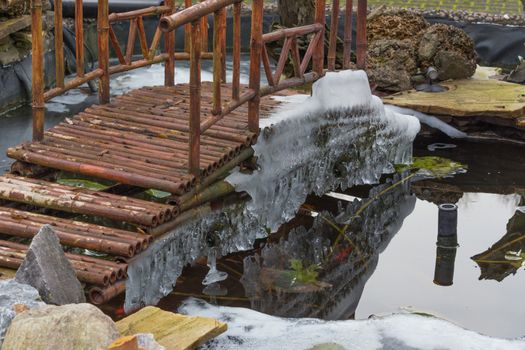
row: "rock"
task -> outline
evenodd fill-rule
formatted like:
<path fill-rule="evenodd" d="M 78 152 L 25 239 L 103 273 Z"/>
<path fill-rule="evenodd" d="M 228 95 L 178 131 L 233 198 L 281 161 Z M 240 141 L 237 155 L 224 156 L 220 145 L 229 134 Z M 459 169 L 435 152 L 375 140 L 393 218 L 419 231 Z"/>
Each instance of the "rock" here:
<path fill-rule="evenodd" d="M 476 54 L 473 40 L 461 29 L 443 24 L 435 24 L 424 31 L 420 38 L 418 48 L 418 57 L 422 71 L 425 71 L 428 67 L 433 66 L 439 71 L 439 80 L 454 79 L 463 79 L 471 77 L 475 73 L 476 67 Z"/>
<path fill-rule="evenodd" d="M 92 304 L 72 304 L 61 306 L 54 306 L 50 305 L 24 312 L 16 316 L 8 330 L 3 345 L 2 350 L 91 350 L 105 349 L 110 343 L 119 338 L 119 334 L 113 321 Z"/>
<path fill-rule="evenodd" d="M 367 38 L 369 42 L 382 39 L 392 39 L 403 40 L 408 39 L 413 40 L 417 40 L 417 34 L 426 29 L 429 25 L 422 15 L 405 9 L 388 9 L 384 7 L 380 7 L 372 12 L 367 18 Z"/>
<path fill-rule="evenodd" d="M 125 336 L 118 339 L 109 345 L 108 350 L 166 350 L 166 348 L 155 341 L 153 334 L 149 333 L 142 333 L 131 336 Z"/>
<path fill-rule="evenodd" d="M 413 43 L 409 40 L 382 39 L 374 41 L 369 44 L 367 63 L 367 71 L 370 81 L 377 84 L 377 88 L 384 91 L 395 92 L 412 89 L 411 77 L 417 73 L 417 55 Z"/>
<path fill-rule="evenodd" d="M 60 305 L 85 302 L 85 297 L 83 289 L 71 265 L 65 256 L 57 236 L 50 225 L 44 225 L 33 239 L 22 264 L 18 270 L 15 278 L 18 282 L 28 284 L 36 288 L 43 300 L 47 303 Z"/>
<path fill-rule="evenodd" d="M 31 0 L 0 0 L 0 15 L 4 16 L 12 17 L 16 17 L 24 14 L 28 14 L 30 12 L 30 8 Z M 43 1 L 46 2 L 48 1 Z"/>
<path fill-rule="evenodd" d="M 0 280 L 0 348 L 1 348 L 4 335 L 15 316 L 26 308 L 32 308 L 45 305 L 40 301 L 40 297 L 37 290 L 28 285 L 19 283 L 12 279 L 10 280 Z"/>
<path fill-rule="evenodd" d="M 525 83 L 525 60 L 520 59 L 520 61 L 517 67 L 509 73 L 509 75 L 504 79 L 507 81 L 521 84 Z"/>

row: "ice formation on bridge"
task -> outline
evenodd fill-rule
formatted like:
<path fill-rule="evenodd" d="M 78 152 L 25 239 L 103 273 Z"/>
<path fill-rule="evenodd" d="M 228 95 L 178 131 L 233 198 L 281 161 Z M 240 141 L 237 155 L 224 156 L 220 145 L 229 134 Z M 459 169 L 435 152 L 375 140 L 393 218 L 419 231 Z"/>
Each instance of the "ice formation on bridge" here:
<path fill-rule="evenodd" d="M 393 170 L 393 164 L 409 162 L 412 152 L 412 142 L 420 128 L 417 118 L 386 111 L 380 99 L 371 94 L 366 74 L 361 71 L 345 71 L 337 73 L 330 73 L 315 83 L 312 97 L 296 97 L 280 110 L 261 121 L 262 132 L 255 149 L 260 169 L 249 175 L 235 173 L 227 179 L 239 191 L 247 191 L 252 198 L 245 204 L 235 204 L 179 227 L 158 240 L 129 266 L 125 308 L 130 310 L 144 304 L 153 304 L 171 291 L 184 266 L 200 256 L 207 255 L 210 250 L 210 236 L 216 237 L 212 241 L 219 242 L 218 252 L 223 255 L 237 251 L 250 249 L 255 239 L 264 237 L 294 216 L 309 193 L 323 194 L 338 187 L 345 188 L 355 185 L 376 182 L 382 174 Z"/>

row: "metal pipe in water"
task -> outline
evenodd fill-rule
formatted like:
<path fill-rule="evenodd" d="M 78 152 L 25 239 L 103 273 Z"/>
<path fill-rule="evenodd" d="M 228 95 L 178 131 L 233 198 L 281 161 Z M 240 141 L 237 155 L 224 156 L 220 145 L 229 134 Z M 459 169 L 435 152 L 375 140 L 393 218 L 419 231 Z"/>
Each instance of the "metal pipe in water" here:
<path fill-rule="evenodd" d="M 434 283 L 441 286 L 451 286 L 453 283 L 455 259 L 458 245 L 457 234 L 457 227 L 458 209 L 455 204 L 439 204 L 438 225 L 438 234 L 436 254 L 436 258 L 434 278 Z"/>

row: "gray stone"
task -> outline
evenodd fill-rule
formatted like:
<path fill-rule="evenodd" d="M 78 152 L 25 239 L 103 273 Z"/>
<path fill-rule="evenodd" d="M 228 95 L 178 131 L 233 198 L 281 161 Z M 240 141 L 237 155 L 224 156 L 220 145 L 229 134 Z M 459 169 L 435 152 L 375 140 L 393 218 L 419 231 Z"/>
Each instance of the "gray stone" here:
<path fill-rule="evenodd" d="M 522 84 L 525 83 L 525 61 L 522 60 L 514 70 L 512 70 L 505 80 L 511 82 L 518 83 Z"/>
<path fill-rule="evenodd" d="M 30 286 L 25 284 L 21 284 L 12 279 L 10 280 L 0 280 L 0 349 L 2 346 L 3 339 L 8 328 L 16 314 L 15 305 L 24 305 L 25 307 L 32 308 L 45 305 L 44 303 L 40 301 L 40 297 L 37 290 Z"/>
<path fill-rule="evenodd" d="M 58 238 L 51 226 L 45 224 L 34 238 L 28 250 L 25 258 L 16 275 L 15 279 L 21 283 L 28 284 L 36 288 L 45 302 L 52 304 L 60 305 L 85 302 L 85 296 L 82 286 L 76 276 L 75 272 L 66 257 L 63 251 Z"/>
<path fill-rule="evenodd" d="M 62 306 L 54 306 L 50 305 L 24 312 L 16 316 L 8 330 L 1 350 L 93 350 L 104 349 L 119 336 L 115 323 L 92 304 L 71 304 Z"/>

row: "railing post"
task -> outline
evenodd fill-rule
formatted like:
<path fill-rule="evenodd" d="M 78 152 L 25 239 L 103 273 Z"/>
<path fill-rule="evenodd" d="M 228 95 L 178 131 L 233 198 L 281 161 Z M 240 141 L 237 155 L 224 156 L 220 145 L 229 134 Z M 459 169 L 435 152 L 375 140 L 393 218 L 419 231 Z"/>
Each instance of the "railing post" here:
<path fill-rule="evenodd" d="M 241 18 L 242 2 L 238 2 L 234 4 L 233 19 L 233 66 L 232 89 L 232 99 L 238 101 L 240 94 L 240 66 L 241 44 Z"/>
<path fill-rule="evenodd" d="M 174 86 L 175 84 L 175 30 L 170 32 L 164 33 L 165 37 L 165 50 L 168 55 L 168 58 L 165 64 L 165 77 L 164 82 L 165 86 Z M 165 5 L 171 8 L 170 14 L 172 14 L 174 10 L 174 0 L 165 0 Z"/>
<path fill-rule="evenodd" d="M 198 178 L 200 175 L 200 118 L 201 107 L 200 103 L 201 97 L 201 66 L 200 62 L 202 45 L 201 33 L 200 32 L 202 27 L 199 19 L 191 23 L 190 77 L 190 83 L 189 87 L 190 91 L 190 99 L 189 156 L 189 172 Z"/>
<path fill-rule="evenodd" d="M 203 52 L 207 52 L 209 51 L 208 34 L 208 16 L 203 16 L 201 19 L 201 30 L 202 44 L 202 48 Z M 200 0 L 200 2 L 203 2 L 207 0 L 205 0 Z"/>
<path fill-rule="evenodd" d="M 339 18 L 340 2 L 339 0 L 332 0 L 332 11 L 330 29 L 329 47 L 328 54 L 328 71 L 335 71 L 336 58 L 337 44 L 337 38 Z"/>
<path fill-rule="evenodd" d="M 64 62 L 63 35 L 63 27 L 62 4 L 62 0 L 54 0 L 54 17 L 55 31 L 54 29 L 55 37 L 55 59 L 56 81 L 56 86 L 59 88 L 64 88 L 65 73 Z"/>
<path fill-rule="evenodd" d="M 221 113 L 221 92 L 223 51 L 222 50 L 225 28 L 224 23 L 225 25 L 226 11 L 224 7 L 214 13 L 213 43 L 213 101 L 212 114 L 217 115 Z"/>
<path fill-rule="evenodd" d="M 357 69 L 366 69 L 366 59 L 367 49 L 366 28 L 367 6 L 367 0 L 358 0 L 357 17 L 357 54 L 356 52 L 357 60 Z"/>
<path fill-rule="evenodd" d="M 84 45 L 83 22 L 83 0 L 75 0 L 75 32 L 76 54 L 76 73 L 78 77 L 84 77 Z"/>
<path fill-rule="evenodd" d="M 353 16 L 353 0 L 346 0 L 345 17 L 344 38 L 343 61 L 343 69 L 347 69 L 350 67 L 351 57 L 352 32 Z"/>
<path fill-rule="evenodd" d="M 255 92 L 255 96 L 249 101 L 248 112 L 248 126 L 250 131 L 255 133 L 259 132 L 260 83 L 261 58 L 263 41 L 262 43 L 263 4 L 263 0 L 253 0 L 252 4 L 251 33 L 250 67 L 250 75 L 249 88 Z"/>
<path fill-rule="evenodd" d="M 313 71 L 317 73 L 319 77 L 323 76 L 324 72 L 324 60 L 325 30 L 326 16 L 325 14 L 326 0 L 317 0 L 316 5 L 315 22 L 322 25 L 323 29 L 321 30 L 320 39 L 317 44 L 316 48 L 313 55 Z"/>
<path fill-rule="evenodd" d="M 108 0 L 99 0 L 98 5 L 98 16 L 97 20 L 98 40 L 98 56 L 99 68 L 103 71 L 103 75 L 99 79 L 99 103 L 105 104 L 110 102 L 110 89 L 109 66 L 109 9 Z"/>
<path fill-rule="evenodd" d="M 44 72 L 43 68 L 44 58 L 42 21 L 42 0 L 32 0 L 32 5 L 31 9 L 32 17 L 32 106 L 33 128 L 33 133 L 32 137 L 34 141 L 43 140 L 45 111 L 44 88 Z"/>
<path fill-rule="evenodd" d="M 186 24 L 184 27 L 185 38 L 184 47 L 185 52 L 189 53 L 190 52 L 191 32 L 191 24 Z M 192 0 L 184 0 L 185 8 L 188 8 L 192 6 L 193 4 Z"/>

